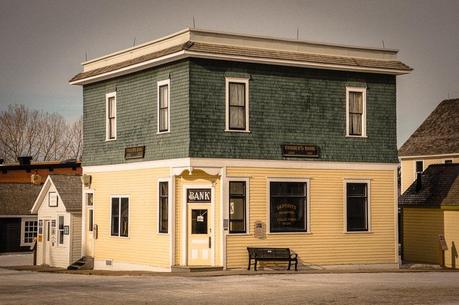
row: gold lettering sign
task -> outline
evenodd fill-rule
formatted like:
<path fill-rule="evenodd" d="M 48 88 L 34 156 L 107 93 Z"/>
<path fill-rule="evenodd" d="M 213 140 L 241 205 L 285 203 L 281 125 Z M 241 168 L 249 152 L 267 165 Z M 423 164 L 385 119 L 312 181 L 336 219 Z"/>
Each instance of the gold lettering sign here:
<path fill-rule="evenodd" d="M 187 193 L 188 202 L 193 203 L 210 203 L 211 201 L 211 189 L 189 189 L 188 188 Z"/>
<path fill-rule="evenodd" d="M 319 156 L 319 150 L 318 146 L 309 144 L 284 144 L 280 147 L 282 147 L 282 155 L 285 157 L 292 157 L 313 158 L 318 158 Z"/>

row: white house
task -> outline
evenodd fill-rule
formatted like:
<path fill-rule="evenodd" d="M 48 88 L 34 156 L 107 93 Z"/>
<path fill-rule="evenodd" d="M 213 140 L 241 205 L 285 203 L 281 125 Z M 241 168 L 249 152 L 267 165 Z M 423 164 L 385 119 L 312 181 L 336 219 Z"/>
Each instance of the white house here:
<path fill-rule="evenodd" d="M 49 175 L 38 196 L 31 211 L 32 214 L 38 214 L 37 256 L 37 264 L 66 268 L 81 257 L 81 235 L 82 185 L 80 176 L 56 175 Z"/>

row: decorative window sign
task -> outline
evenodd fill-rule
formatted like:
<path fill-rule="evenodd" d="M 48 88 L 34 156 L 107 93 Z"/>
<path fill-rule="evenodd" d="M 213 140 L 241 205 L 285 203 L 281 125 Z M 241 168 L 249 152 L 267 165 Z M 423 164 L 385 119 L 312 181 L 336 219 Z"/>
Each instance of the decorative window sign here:
<path fill-rule="evenodd" d="M 64 227 L 64 235 L 69 235 L 69 227 L 70 226 L 66 225 Z"/>
<path fill-rule="evenodd" d="M 211 189 L 189 189 L 187 190 L 187 194 L 188 202 L 191 203 L 210 203 L 211 201 Z"/>
<path fill-rule="evenodd" d="M 135 147 L 131 147 L 125 148 L 125 158 L 126 160 L 135 159 L 140 159 L 144 158 L 145 152 L 145 146 L 139 146 Z"/>
<path fill-rule="evenodd" d="M 312 158 L 319 158 L 320 155 L 318 146 L 309 144 L 283 144 L 282 146 L 281 144 L 283 158 L 284 157 L 291 157 Z"/>

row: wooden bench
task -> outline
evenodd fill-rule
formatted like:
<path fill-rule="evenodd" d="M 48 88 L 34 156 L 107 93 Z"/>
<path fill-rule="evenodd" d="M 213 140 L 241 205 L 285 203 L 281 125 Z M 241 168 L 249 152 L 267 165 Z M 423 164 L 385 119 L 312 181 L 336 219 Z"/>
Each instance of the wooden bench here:
<path fill-rule="evenodd" d="M 257 265 L 258 261 L 288 261 L 288 270 L 290 270 L 292 262 L 295 262 L 295 271 L 297 271 L 298 261 L 298 257 L 296 253 L 291 252 L 289 248 L 261 248 L 247 247 L 248 252 L 249 256 L 248 270 L 252 269 L 251 268 L 252 260 L 254 260 L 254 270 L 257 271 Z"/>

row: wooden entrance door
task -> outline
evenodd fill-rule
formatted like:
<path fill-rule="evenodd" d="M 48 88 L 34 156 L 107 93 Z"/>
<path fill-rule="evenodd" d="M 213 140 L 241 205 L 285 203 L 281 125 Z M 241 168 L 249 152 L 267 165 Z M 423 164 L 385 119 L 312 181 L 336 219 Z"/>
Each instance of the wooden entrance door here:
<path fill-rule="evenodd" d="M 208 266 L 212 265 L 212 255 L 214 244 L 212 240 L 212 218 L 211 207 L 208 205 L 204 205 L 188 204 L 188 229 L 187 227 L 188 234 L 188 265 L 193 266 Z"/>

